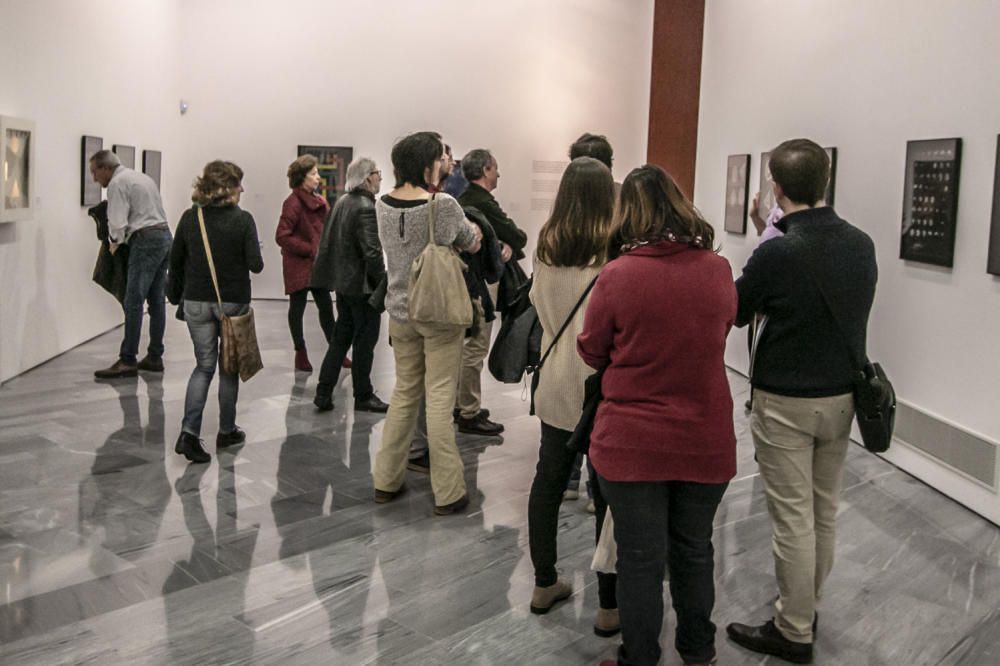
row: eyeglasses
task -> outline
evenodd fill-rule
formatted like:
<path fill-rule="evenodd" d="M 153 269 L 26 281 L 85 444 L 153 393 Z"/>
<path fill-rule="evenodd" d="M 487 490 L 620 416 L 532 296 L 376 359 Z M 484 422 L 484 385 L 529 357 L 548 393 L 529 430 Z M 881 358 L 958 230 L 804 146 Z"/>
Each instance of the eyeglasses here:
<path fill-rule="evenodd" d="M 369 171 L 369 175 L 374 175 L 376 174 L 381 175 L 381 171 L 377 169 L 370 172 Z"/>

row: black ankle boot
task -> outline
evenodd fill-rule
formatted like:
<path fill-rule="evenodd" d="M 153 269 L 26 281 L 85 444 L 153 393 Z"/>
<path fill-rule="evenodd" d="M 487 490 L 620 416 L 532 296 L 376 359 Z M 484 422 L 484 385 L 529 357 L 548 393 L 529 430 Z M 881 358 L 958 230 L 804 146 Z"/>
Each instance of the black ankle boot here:
<path fill-rule="evenodd" d="M 332 398 L 333 387 L 331 385 L 322 383 L 317 384 L 316 394 L 313 401 L 318 411 L 330 411 L 334 409 L 334 402 Z"/>
<path fill-rule="evenodd" d="M 175 452 L 182 455 L 188 460 L 193 463 L 209 463 L 212 457 L 204 450 L 202 441 L 197 437 L 189 433 L 182 431 L 175 445 Z"/>

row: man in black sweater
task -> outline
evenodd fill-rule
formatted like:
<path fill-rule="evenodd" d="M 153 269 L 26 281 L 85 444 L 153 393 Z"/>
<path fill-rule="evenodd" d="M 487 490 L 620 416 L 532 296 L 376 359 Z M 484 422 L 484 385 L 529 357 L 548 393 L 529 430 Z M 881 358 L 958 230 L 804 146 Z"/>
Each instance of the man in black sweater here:
<path fill-rule="evenodd" d="M 866 328 L 878 278 L 874 246 L 868 235 L 837 216 L 823 199 L 830 173 L 830 162 L 824 150 L 811 140 L 799 139 L 784 142 L 773 151 L 770 166 L 776 198 L 785 215 L 777 226 L 786 234 L 757 247 L 736 283 L 739 299 L 737 326 L 747 325 L 760 312 L 765 318 L 750 376 L 754 390 L 751 429 L 772 523 L 772 540 L 779 594 L 773 619 L 759 626 L 732 623 L 726 628 L 731 639 L 747 648 L 798 663 L 811 663 L 816 602 L 833 563 L 836 514 L 842 474 L 854 412 L 852 382 L 866 355 Z"/>
<path fill-rule="evenodd" d="M 477 334 L 465 339 L 456 402 L 458 430 L 464 433 L 495 436 L 503 432 L 503 426 L 490 420 L 487 411 L 481 408 L 481 376 L 485 359 L 489 351 L 493 323 L 492 314 L 497 299 L 498 284 L 489 284 L 474 302 L 480 322 Z M 527 236 L 502 209 L 491 192 L 497 187 L 500 175 L 497 161 L 487 149 L 476 149 L 468 152 L 462 159 L 462 170 L 470 185 L 458 199 L 463 208 L 476 208 L 491 226 L 499 242 L 502 262 L 507 265 L 523 258 Z"/>

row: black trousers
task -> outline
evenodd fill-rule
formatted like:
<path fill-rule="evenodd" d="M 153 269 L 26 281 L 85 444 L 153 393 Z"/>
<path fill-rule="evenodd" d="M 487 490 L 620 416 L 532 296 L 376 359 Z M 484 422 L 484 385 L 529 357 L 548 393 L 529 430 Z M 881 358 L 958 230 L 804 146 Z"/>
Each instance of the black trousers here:
<path fill-rule="evenodd" d="M 536 586 L 545 587 L 555 584 L 558 578 L 556 569 L 558 517 L 563 495 L 570 477 L 577 453 L 568 449 L 566 443 L 571 435 L 570 431 L 559 429 L 541 422 L 541 441 L 536 472 L 530 491 L 528 519 L 529 527 L 529 548 L 535 572 Z M 616 575 L 597 572 L 600 608 L 613 609 L 618 607 L 616 595 Z M 599 539 L 608 505 L 596 484 L 593 497 L 596 511 L 595 545 Z"/>
<path fill-rule="evenodd" d="M 303 319 L 307 301 L 307 296 L 311 292 L 319 314 L 320 323 L 325 339 L 329 341 L 333 333 L 335 321 L 331 296 L 329 291 L 321 289 L 313 289 L 307 288 L 289 294 L 288 324 L 295 350 L 298 351 L 306 348 L 303 331 Z"/>
<path fill-rule="evenodd" d="M 349 349 L 353 347 L 354 351 L 351 370 L 354 396 L 355 400 L 366 400 L 374 394 L 370 377 L 374 355 L 374 348 L 379 338 L 381 314 L 368 304 L 367 296 L 348 296 L 337 292 L 337 308 L 338 316 L 328 348 L 322 363 L 316 394 L 330 395 L 339 378 L 340 369 Z"/>
<path fill-rule="evenodd" d="M 677 616 L 675 647 L 685 663 L 709 662 L 716 655 L 714 641 L 716 628 L 710 619 L 715 600 L 714 577 L 713 523 L 716 510 L 729 483 L 705 484 L 683 481 L 639 482 L 611 482 L 598 475 L 599 485 L 612 511 L 617 545 L 618 593 L 623 642 L 619 657 L 619 665 L 656 665 L 662 651 L 658 642 L 663 620 L 663 581 L 665 569 L 669 572 L 669 584 L 672 604 Z"/>

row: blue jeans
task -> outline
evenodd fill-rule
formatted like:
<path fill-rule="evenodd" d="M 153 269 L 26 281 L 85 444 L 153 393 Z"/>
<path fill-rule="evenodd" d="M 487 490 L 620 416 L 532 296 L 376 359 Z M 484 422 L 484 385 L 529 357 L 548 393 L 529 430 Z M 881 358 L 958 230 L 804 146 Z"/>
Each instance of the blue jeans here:
<path fill-rule="evenodd" d="M 703 484 L 685 481 L 629 482 L 610 481 L 598 475 L 599 487 L 612 511 L 617 549 L 618 598 L 623 641 L 618 660 L 620 666 L 654 666 L 662 653 L 658 642 L 663 620 L 663 572 L 668 570 L 671 601 L 677 616 L 675 647 L 685 664 L 709 662 L 716 656 L 714 641 L 716 628 L 711 619 L 715 598 L 714 574 L 713 524 L 715 513 L 729 483 Z"/>
<path fill-rule="evenodd" d="M 129 250 L 126 291 L 123 306 L 125 317 L 125 329 L 119 357 L 121 361 L 130 365 L 136 365 L 143 315 L 143 303 L 147 303 L 150 318 L 148 356 L 157 359 L 162 357 L 164 350 L 163 339 L 166 323 L 165 286 L 169 253 L 173 237 L 168 229 L 154 229 L 146 231 L 140 230 L 130 238 L 128 244 Z"/>
<path fill-rule="evenodd" d="M 219 357 L 220 324 L 221 318 L 218 303 L 184 300 L 185 319 L 193 344 L 196 364 L 188 383 L 185 399 L 185 406 L 182 430 L 197 437 L 201 434 L 202 417 L 209 389 Z M 228 434 L 236 428 L 236 406 L 239 388 L 239 375 L 223 373 L 220 366 L 219 391 L 219 406 L 220 414 L 219 433 Z M 223 303 L 224 313 L 231 316 L 241 315 L 249 312 L 249 304 Z"/>

